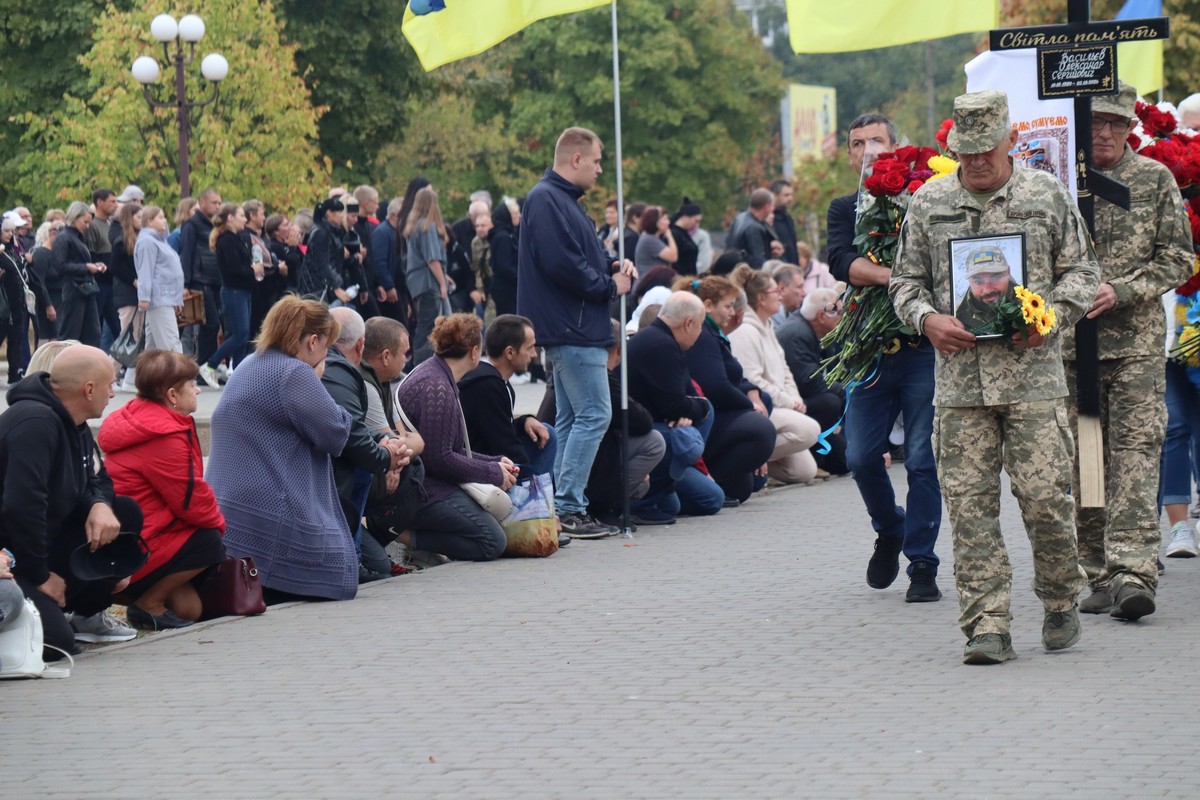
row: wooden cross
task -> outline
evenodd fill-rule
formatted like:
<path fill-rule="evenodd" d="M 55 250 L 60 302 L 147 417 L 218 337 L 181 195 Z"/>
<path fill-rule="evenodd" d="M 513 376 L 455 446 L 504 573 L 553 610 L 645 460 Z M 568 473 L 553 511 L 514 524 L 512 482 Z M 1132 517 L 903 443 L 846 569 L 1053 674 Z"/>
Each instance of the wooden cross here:
<path fill-rule="evenodd" d="M 1068 23 L 1062 24 L 991 30 L 990 49 L 995 50 L 1038 48 L 1039 66 L 1045 68 L 1044 60 L 1048 55 L 1062 58 L 1061 53 L 1094 55 L 1099 69 L 1092 80 L 1064 82 L 1048 96 L 1074 97 L 1077 202 L 1090 234 L 1094 235 L 1094 194 L 1126 210 L 1130 208 L 1129 187 L 1094 170 L 1092 159 L 1091 105 L 1093 95 L 1116 94 L 1116 45 L 1121 43 L 1167 39 L 1170 25 L 1166 17 L 1135 20 L 1091 21 L 1089 0 L 1068 0 Z M 1084 319 L 1076 324 L 1076 350 L 1080 500 L 1083 507 L 1104 507 L 1104 491 L 1103 435 L 1100 419 L 1099 364 L 1097 334 L 1094 320 Z M 1047 80 L 1040 76 L 1039 96 L 1047 96 Z"/>

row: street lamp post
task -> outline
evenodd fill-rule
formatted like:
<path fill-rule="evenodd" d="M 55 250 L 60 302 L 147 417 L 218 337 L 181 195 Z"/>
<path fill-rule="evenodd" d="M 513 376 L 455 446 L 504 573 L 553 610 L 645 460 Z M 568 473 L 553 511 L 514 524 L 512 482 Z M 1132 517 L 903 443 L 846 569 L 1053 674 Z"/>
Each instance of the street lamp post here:
<path fill-rule="evenodd" d="M 131 71 L 135 79 L 142 85 L 145 98 L 151 109 L 175 107 L 178 130 L 179 176 L 182 197 L 190 196 L 190 167 L 189 160 L 190 110 L 216 102 L 219 94 L 219 84 L 228 74 L 228 61 L 217 52 L 206 55 L 201 62 L 201 71 L 204 77 L 214 85 L 211 97 L 202 101 L 189 101 L 186 95 L 185 68 L 194 62 L 196 44 L 205 34 L 205 26 L 200 17 L 190 13 L 178 21 L 168 14 L 161 14 L 151 21 L 151 35 L 163 45 L 164 61 L 173 62 L 175 71 L 175 99 L 171 101 L 159 101 L 152 95 L 150 87 L 160 78 L 159 62 L 150 56 L 141 56 L 134 60 Z M 170 47 L 172 40 L 175 45 L 173 54 Z M 183 51 L 187 42 L 187 54 Z"/>

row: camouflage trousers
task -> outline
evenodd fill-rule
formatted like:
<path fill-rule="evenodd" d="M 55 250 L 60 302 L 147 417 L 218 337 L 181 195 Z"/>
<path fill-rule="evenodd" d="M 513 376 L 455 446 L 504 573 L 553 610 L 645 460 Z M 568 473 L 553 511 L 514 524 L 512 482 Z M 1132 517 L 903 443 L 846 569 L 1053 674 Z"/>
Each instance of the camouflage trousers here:
<path fill-rule="evenodd" d="M 1157 588 L 1157 558 L 1161 540 L 1158 506 L 1160 455 L 1166 427 L 1165 374 L 1162 355 L 1102 360 L 1100 364 L 1100 407 L 1104 446 L 1105 508 L 1076 508 L 1079 558 L 1093 587 L 1108 586 L 1114 593 L 1127 581 L 1153 591 Z M 1066 362 L 1072 430 L 1077 432 L 1076 371 L 1074 362 Z M 1077 459 L 1073 471 L 1073 486 L 1078 504 L 1079 471 Z"/>
<path fill-rule="evenodd" d="M 987 407 L 937 408 L 933 437 L 938 473 L 953 533 L 954 571 L 960 609 L 959 625 L 967 637 L 988 633 L 1008 633 L 1010 620 L 1011 568 L 999 522 L 1002 467 L 1009 475 L 1033 551 L 1034 589 L 1048 611 L 1063 611 L 1072 608 L 1086 581 L 1078 563 L 1070 486 L 1073 440 L 1063 399 L 1054 399 Z"/>

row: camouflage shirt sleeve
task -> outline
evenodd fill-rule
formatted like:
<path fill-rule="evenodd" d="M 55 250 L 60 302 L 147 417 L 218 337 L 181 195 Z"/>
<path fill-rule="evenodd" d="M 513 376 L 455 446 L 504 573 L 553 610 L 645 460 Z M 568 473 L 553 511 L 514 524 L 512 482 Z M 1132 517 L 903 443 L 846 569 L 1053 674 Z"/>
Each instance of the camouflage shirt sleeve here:
<path fill-rule="evenodd" d="M 937 313 L 932 290 L 933 282 L 933 266 L 932 251 L 925 222 L 929 214 L 929 204 L 919 191 L 913 198 L 901 230 L 897 253 L 889 284 L 889 293 L 898 317 L 906 324 L 923 334 L 923 320 L 930 315 Z"/>

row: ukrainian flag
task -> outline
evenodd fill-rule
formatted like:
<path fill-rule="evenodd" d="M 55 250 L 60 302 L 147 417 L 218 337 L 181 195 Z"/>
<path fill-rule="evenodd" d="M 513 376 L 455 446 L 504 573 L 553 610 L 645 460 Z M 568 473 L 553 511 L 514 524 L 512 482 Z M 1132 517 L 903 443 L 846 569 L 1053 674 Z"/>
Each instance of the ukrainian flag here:
<path fill-rule="evenodd" d="M 829 53 L 865 50 L 941 38 L 964 33 L 984 31 L 999 27 L 999 0 L 860 0 L 844 6 L 824 0 L 787 0 L 788 24 L 791 46 L 796 53 Z"/>
<path fill-rule="evenodd" d="M 406 5 L 402 26 L 402 31 L 415 50 L 424 69 L 428 71 L 450 62 L 481 53 L 537 21 L 554 16 L 572 13 L 609 4 L 612 0 L 410 0 Z"/>
<path fill-rule="evenodd" d="M 1139 94 L 1147 97 L 1163 87 L 1163 63 L 1164 43 L 1162 39 L 1146 42 L 1127 42 L 1118 44 L 1117 53 L 1118 78 L 1135 87 Z M 1128 0 L 1116 16 L 1116 20 L 1140 19 L 1163 16 L 1163 0 Z"/>

